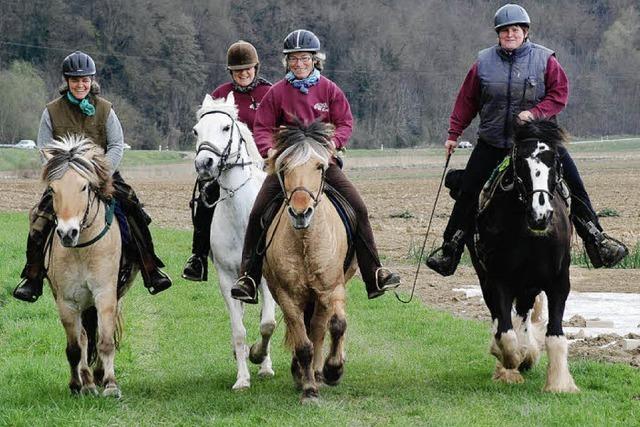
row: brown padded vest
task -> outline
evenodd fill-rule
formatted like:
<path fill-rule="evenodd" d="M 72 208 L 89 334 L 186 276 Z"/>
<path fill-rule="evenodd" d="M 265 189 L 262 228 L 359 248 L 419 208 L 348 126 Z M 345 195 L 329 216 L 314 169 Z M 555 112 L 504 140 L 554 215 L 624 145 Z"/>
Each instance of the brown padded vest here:
<path fill-rule="evenodd" d="M 47 104 L 46 107 L 49 113 L 52 125 L 53 139 L 59 139 L 67 134 L 78 133 L 82 133 L 87 137 L 91 138 L 94 143 L 102 147 L 106 152 L 107 146 L 106 123 L 112 107 L 110 102 L 98 96 L 90 95 L 90 101 L 96 107 L 96 112 L 94 116 L 88 116 L 82 113 L 79 107 L 70 103 L 65 95 Z"/>

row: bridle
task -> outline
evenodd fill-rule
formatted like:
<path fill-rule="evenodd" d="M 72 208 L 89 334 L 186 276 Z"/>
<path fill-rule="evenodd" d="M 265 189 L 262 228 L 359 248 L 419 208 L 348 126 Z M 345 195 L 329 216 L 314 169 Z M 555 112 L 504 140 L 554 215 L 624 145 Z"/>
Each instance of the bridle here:
<path fill-rule="evenodd" d="M 511 153 L 511 160 L 513 180 L 514 185 L 518 194 L 518 198 L 522 203 L 526 203 L 533 198 L 536 193 L 540 193 L 547 194 L 552 201 L 554 197 L 554 192 L 556 187 L 562 178 L 562 168 L 557 151 L 554 154 L 554 160 L 553 169 L 557 171 L 553 188 L 550 191 L 546 189 L 533 189 L 530 191 L 525 187 L 524 182 L 517 172 L 516 162 L 517 152 L 517 143 L 514 143 Z M 540 141 L 536 138 L 523 139 L 522 142 L 531 142 L 533 141 L 538 142 Z"/>
<path fill-rule="evenodd" d="M 294 193 L 301 191 L 306 193 L 310 196 L 313 201 L 311 208 L 315 210 L 321 199 L 322 193 L 323 195 L 326 178 L 326 168 L 323 166 L 321 174 L 321 181 L 317 193 L 314 195 L 312 191 L 307 188 L 303 186 L 299 186 L 294 188 L 288 196 L 284 183 L 283 173 L 279 171 L 277 174 L 281 189 L 284 196 L 284 202 L 288 209 L 291 214 L 295 215 L 292 208 L 290 204 Z"/>
<path fill-rule="evenodd" d="M 247 162 L 241 156 L 242 147 L 244 146 L 245 152 L 249 154 L 244 137 L 242 136 L 236 119 L 227 112 L 219 110 L 212 110 L 201 114 L 200 121 L 205 115 L 216 114 L 222 114 L 227 116 L 232 122 L 228 141 L 225 147 L 221 150 L 208 140 L 201 141 L 196 151 L 196 156 L 202 151 L 208 151 L 220 159 L 217 166 L 218 174 L 209 178 L 199 178 L 198 181 L 203 183 L 200 197 L 204 205 L 208 208 L 212 208 L 222 201 L 232 197 L 254 176 L 250 175 L 242 184 L 235 188 L 227 188 L 219 184 L 218 180 L 222 173 L 235 167 L 245 167 L 255 163 L 251 161 Z M 221 189 L 225 191 L 227 195 L 212 203 L 207 202 L 201 195 L 206 192 L 207 187 L 213 182 L 217 182 Z M 231 152 L 231 147 L 233 143 L 234 130 L 238 132 L 239 137 L 238 148 L 235 152 Z M 194 186 L 194 197 L 196 188 Z"/>

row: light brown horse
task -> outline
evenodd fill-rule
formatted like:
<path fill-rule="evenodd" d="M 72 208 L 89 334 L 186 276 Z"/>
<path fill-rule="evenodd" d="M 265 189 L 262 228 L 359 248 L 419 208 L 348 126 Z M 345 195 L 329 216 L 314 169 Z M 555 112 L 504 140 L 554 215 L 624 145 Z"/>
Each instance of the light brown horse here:
<path fill-rule="evenodd" d="M 307 128 L 289 127 L 280 130 L 276 138 L 275 155 L 270 158 L 270 172 L 279 174 L 285 197 L 279 213 L 266 234 L 268 244 L 264 274 L 272 294 L 283 311 L 286 328 L 286 342 L 293 352 L 291 370 L 296 384 L 302 388 L 302 403 L 317 401 L 318 396 L 318 382 L 336 386 L 342 375 L 345 358 L 344 345 L 344 335 L 347 326 L 345 312 L 345 284 L 355 272 L 356 264 L 354 260 L 345 274 L 343 266 L 348 246 L 345 228 L 334 206 L 323 194 L 325 171 L 328 167 L 335 150 L 331 138 L 334 130 L 331 125 L 315 122 Z M 325 362 L 322 346 L 328 327 L 331 337 L 330 351 Z"/>
<path fill-rule="evenodd" d="M 47 160 L 42 176 L 52 194 L 54 211 L 56 216 L 56 226 L 48 253 L 48 277 L 67 339 L 66 352 L 71 371 L 69 386 L 73 393 L 99 394 L 96 385 L 104 385 L 103 395 L 119 398 L 121 393 L 115 379 L 114 359 L 121 322 L 119 298 L 125 292 L 135 276 L 135 271 L 125 286 L 118 291 L 118 277 L 121 249 L 121 237 L 118 223 L 113 217 L 113 202 L 110 167 L 102 149 L 80 135 L 70 135 L 43 148 L 43 154 Z M 95 368 L 92 373 L 91 366 L 95 360 Z"/>

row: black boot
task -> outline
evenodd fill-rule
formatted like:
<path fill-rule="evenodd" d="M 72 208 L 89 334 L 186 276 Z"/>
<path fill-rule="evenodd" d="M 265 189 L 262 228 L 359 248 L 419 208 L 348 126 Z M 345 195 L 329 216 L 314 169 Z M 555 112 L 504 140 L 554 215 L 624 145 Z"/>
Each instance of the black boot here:
<path fill-rule="evenodd" d="M 445 277 L 454 274 L 464 250 L 464 232 L 461 230 L 457 230 L 454 234 L 451 240 L 445 241 L 442 246 L 431 253 L 426 261 L 426 265 L 433 270 Z"/>
<path fill-rule="evenodd" d="M 207 256 L 200 256 L 193 253 L 187 261 L 183 269 L 182 278 L 192 281 L 207 281 L 208 277 L 208 263 Z"/>
<path fill-rule="evenodd" d="M 384 294 L 388 290 L 396 288 L 401 284 L 401 280 L 399 274 L 395 273 L 384 267 L 379 267 L 376 272 L 376 284 L 375 288 L 367 289 L 368 295 L 368 299 L 373 299 L 378 297 Z"/>
<path fill-rule="evenodd" d="M 26 254 L 27 262 L 21 274 L 22 279 L 14 290 L 13 295 L 15 298 L 26 302 L 35 302 L 42 294 L 43 289 L 44 267 L 44 249 L 46 240 L 52 228 L 51 224 L 46 223 L 44 226 L 44 232 L 39 232 L 31 231 L 28 237 Z M 40 222 L 46 220 L 40 218 Z"/>
<path fill-rule="evenodd" d="M 18 299 L 23 301 L 32 303 L 36 301 L 42 295 L 43 285 L 43 279 L 40 275 L 39 277 L 31 278 L 24 277 L 19 283 L 13 292 L 13 296 Z"/>
<path fill-rule="evenodd" d="M 604 267 L 609 268 L 616 265 L 628 255 L 628 248 L 620 241 L 611 237 L 604 233 L 597 223 L 590 221 L 584 222 L 576 217 L 574 222 L 580 222 L 575 226 L 583 240 L 587 254 L 594 268 Z"/>

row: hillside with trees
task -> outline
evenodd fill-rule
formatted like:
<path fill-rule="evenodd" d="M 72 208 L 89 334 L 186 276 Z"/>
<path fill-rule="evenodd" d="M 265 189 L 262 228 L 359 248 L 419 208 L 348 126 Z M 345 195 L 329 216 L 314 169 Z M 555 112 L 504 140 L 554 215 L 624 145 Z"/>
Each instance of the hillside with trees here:
<path fill-rule="evenodd" d="M 61 81 L 60 64 L 65 55 L 79 48 L 95 57 L 103 94 L 112 101 L 125 129 L 126 141 L 135 148 L 155 148 L 160 144 L 174 149 L 190 147 L 194 113 L 205 94 L 230 78 L 225 66 L 227 45 L 241 38 L 255 44 L 262 60 L 261 75 L 274 82 L 282 77 L 281 48 L 284 35 L 297 28 L 308 28 L 320 36 L 327 59 L 324 73 L 340 85 L 349 98 L 356 121 L 351 147 L 405 147 L 443 143 L 448 125 L 448 117 L 459 86 L 480 49 L 495 43 L 496 37 L 492 28 L 493 14 L 504 1 L 482 0 L 339 0 L 286 2 L 281 0 L 178 0 L 0 0 L 0 143 L 25 138 L 34 139 L 45 102 L 55 97 Z M 532 19 L 531 40 L 553 49 L 571 79 L 570 104 L 559 120 L 573 135 L 585 137 L 608 135 L 640 135 L 640 5 L 637 0 L 522 0 Z M 467 140 L 475 137 L 474 126 L 465 133 Z"/>

